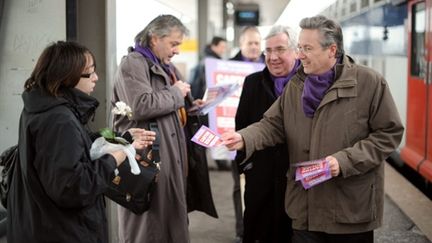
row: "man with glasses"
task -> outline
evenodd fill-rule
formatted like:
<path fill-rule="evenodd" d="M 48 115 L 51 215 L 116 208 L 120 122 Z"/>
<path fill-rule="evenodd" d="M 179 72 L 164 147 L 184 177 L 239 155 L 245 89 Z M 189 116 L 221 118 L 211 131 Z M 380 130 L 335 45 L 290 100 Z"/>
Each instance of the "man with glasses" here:
<path fill-rule="evenodd" d="M 286 211 L 292 220 L 293 234 L 292 243 L 333 243 L 337 242 L 364 243 L 373 242 L 373 230 L 382 225 L 384 192 L 384 161 L 399 145 L 403 132 L 403 127 L 387 83 L 381 75 L 372 69 L 355 64 L 352 58 L 344 54 L 342 30 L 339 24 L 323 16 L 304 18 L 300 23 L 301 30 L 298 45 L 298 57 L 302 64 L 297 73 L 290 81 L 284 92 L 267 111 L 261 121 L 237 132 L 229 132 L 222 135 L 225 145 L 230 149 L 245 150 L 247 160 L 254 151 L 286 142 L 289 156 L 285 161 L 290 164 L 287 175 L 287 188 L 285 196 L 285 205 Z M 300 181 L 295 181 L 295 163 L 321 159 L 328 164 L 330 179 L 310 187 L 304 187 Z"/>
<path fill-rule="evenodd" d="M 286 187 L 286 173 L 288 166 L 286 144 L 280 144 L 254 153 L 247 161 L 243 162 L 246 154 L 242 151 L 237 152 L 236 161 L 240 166 L 240 172 L 245 173 L 245 190 L 244 197 L 245 209 L 243 219 L 244 228 L 243 243 L 254 242 L 290 242 L 291 236 L 291 222 L 284 209 L 284 195 Z M 284 26 L 274 26 L 265 38 L 265 49 L 264 53 L 266 66 L 262 71 L 246 76 L 236 115 L 236 130 L 242 129 L 253 123 L 262 119 L 264 113 L 282 93 L 283 89 L 294 74 L 300 65 L 300 61 L 296 59 L 297 36 L 291 28 Z"/>

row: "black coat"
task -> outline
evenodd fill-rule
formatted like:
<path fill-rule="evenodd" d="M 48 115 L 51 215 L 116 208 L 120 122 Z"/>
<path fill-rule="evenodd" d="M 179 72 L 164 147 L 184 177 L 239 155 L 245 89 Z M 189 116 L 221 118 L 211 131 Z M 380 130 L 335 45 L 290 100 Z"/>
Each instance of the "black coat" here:
<path fill-rule="evenodd" d="M 239 51 L 236 53 L 237 54 L 228 60 L 239 61 L 244 61 L 242 56 L 241 51 Z M 260 62 L 263 62 L 264 63 L 265 58 L 264 54 L 261 54 L 260 57 Z"/>
<path fill-rule="evenodd" d="M 7 241 L 16 243 L 26 242 L 99 242 L 104 243 L 108 242 L 107 222 L 103 195 L 116 167 L 115 159 L 110 155 L 106 155 L 95 161 L 90 161 L 88 152 L 92 143 L 91 138 L 85 127 L 88 120 L 93 116 L 98 103 L 94 98 L 75 89 L 68 91 L 66 97 L 54 97 L 43 94 L 39 89 L 35 88 L 31 91 L 23 93 L 24 108 L 21 114 L 19 132 L 19 141 L 20 161 L 15 168 L 8 200 L 8 224 Z"/>
<path fill-rule="evenodd" d="M 244 219 L 244 235 L 243 242 L 255 242 L 256 239 L 262 242 L 289 242 L 291 225 L 290 220 L 286 214 L 284 208 L 284 197 L 286 186 L 286 174 L 288 167 L 288 155 L 285 143 L 274 147 L 270 147 L 260 151 L 256 151 L 242 166 L 242 169 L 246 163 L 245 176 L 246 181 L 244 199 L 245 204 Z M 274 84 L 266 67 L 263 71 L 254 73 L 246 77 L 235 119 L 237 131 L 249 125 L 262 119 L 264 113 L 274 102 L 277 98 L 274 89 Z M 236 162 L 239 163 L 244 160 L 244 153 L 237 151 Z"/>
<path fill-rule="evenodd" d="M 221 59 L 221 57 L 213 51 L 209 45 L 205 47 L 204 52 L 204 56 L 194 68 L 192 69 L 191 74 L 191 78 L 189 83 L 191 84 L 191 93 L 194 98 L 198 99 L 202 99 L 204 95 L 207 88 L 207 84 L 205 74 L 205 60 L 206 58 L 210 58 Z"/>

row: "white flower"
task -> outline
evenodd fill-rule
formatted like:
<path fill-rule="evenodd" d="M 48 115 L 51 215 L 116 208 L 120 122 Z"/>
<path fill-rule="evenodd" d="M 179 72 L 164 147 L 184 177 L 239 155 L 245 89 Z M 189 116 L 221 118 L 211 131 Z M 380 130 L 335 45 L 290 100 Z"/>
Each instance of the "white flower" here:
<path fill-rule="evenodd" d="M 123 101 L 119 101 L 115 103 L 115 107 L 112 109 L 112 113 L 116 115 L 118 115 L 127 116 L 130 120 L 132 116 L 132 111 L 130 107 L 124 102 Z"/>

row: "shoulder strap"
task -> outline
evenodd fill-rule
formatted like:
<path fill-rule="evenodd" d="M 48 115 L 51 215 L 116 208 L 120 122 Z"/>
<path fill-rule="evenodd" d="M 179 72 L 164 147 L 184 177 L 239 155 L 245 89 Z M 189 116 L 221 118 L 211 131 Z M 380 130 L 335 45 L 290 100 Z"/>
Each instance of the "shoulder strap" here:
<path fill-rule="evenodd" d="M 160 156 L 159 152 L 160 146 L 160 135 L 158 125 L 156 121 L 152 121 L 154 122 L 150 122 L 149 127 L 150 131 L 152 131 L 156 133 L 156 138 L 151 147 L 152 155 L 152 159 L 154 163 L 159 163 L 160 161 Z"/>

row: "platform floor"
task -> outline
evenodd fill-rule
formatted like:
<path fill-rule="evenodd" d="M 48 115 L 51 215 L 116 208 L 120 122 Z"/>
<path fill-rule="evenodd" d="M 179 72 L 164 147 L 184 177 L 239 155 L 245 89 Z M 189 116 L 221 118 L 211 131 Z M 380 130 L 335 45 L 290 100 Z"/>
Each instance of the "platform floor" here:
<path fill-rule="evenodd" d="M 386 165 L 386 190 L 384 214 L 384 226 L 375 231 L 375 243 L 431 243 L 432 237 L 432 202 L 411 185 L 391 167 Z M 234 225 L 235 223 L 232 196 L 232 187 L 233 183 L 230 171 L 219 171 L 211 170 L 210 175 L 213 195 L 217 210 L 219 215 L 219 219 L 215 219 L 200 212 L 194 212 L 189 214 L 190 218 L 190 227 L 191 243 L 230 243 L 234 242 Z"/>
<path fill-rule="evenodd" d="M 386 193 L 385 199 L 384 218 L 384 226 L 375 231 L 375 243 L 432 243 L 432 201 L 426 197 L 401 176 L 391 167 L 386 165 L 385 189 Z M 234 213 L 232 197 L 232 176 L 230 171 L 222 171 L 210 170 L 210 177 L 215 204 L 219 215 L 218 220 L 200 212 L 193 212 L 189 214 L 191 243 L 234 243 Z M 7 243 L 5 237 L 1 237 L 0 243 Z"/>

